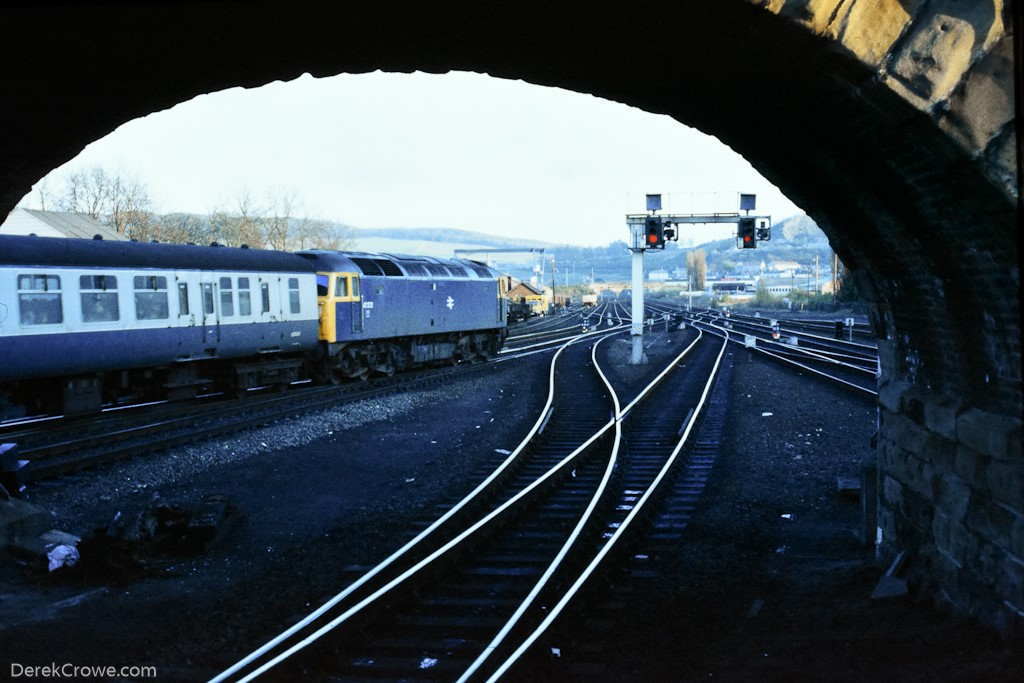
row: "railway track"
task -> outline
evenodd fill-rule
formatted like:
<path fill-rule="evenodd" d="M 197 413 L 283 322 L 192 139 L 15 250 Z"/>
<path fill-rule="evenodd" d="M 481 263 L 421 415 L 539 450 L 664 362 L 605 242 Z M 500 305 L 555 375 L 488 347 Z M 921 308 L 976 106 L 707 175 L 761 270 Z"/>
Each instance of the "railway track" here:
<path fill-rule="evenodd" d="M 355 383 L 338 386 L 311 386 L 284 393 L 253 393 L 242 399 L 214 397 L 194 402 L 155 404 L 105 412 L 99 416 L 86 419 L 49 420 L 39 423 L 13 425 L 0 431 L 0 442 L 18 444 L 17 458 L 25 464 L 9 474 L 24 484 L 98 466 L 112 461 L 142 455 L 272 422 L 302 413 L 445 382 L 454 376 L 487 371 L 487 363 L 481 363 L 378 378 L 367 383 Z"/>
<path fill-rule="evenodd" d="M 596 360 L 600 341 L 587 337 L 562 347 L 551 362 L 548 403 L 525 441 L 477 489 L 402 548 L 300 622 L 212 680 L 293 679 L 297 677 L 343 680 L 486 680 L 503 675 L 541 635 L 632 526 L 660 500 L 710 391 L 710 382 L 727 346 L 707 333 L 688 332 L 689 346 L 625 408 Z M 628 423 L 629 453 L 622 452 L 624 425 Z M 650 412 L 643 418 L 631 417 L 642 404 Z"/>
<path fill-rule="evenodd" d="M 171 402 L 110 408 L 96 416 L 72 418 L 53 417 L 0 424 L 0 443 L 17 443 L 17 469 L 6 474 L 22 485 L 119 460 L 223 435 L 272 422 L 302 413 L 444 382 L 456 375 L 488 371 L 486 362 L 404 373 L 390 377 L 375 378 L 367 383 L 349 383 L 338 386 L 307 386 L 280 393 L 254 391 L 242 398 L 213 395 L 186 402 Z M 556 347 L 550 341 L 530 345 L 526 350 L 510 351 L 502 355 L 501 362 L 513 361 L 525 354 L 554 351 Z M 569 329 L 557 343 L 576 338 L 580 334 Z"/>
<path fill-rule="evenodd" d="M 646 585 L 662 571 L 661 558 L 674 556 L 685 541 L 684 534 L 710 476 L 721 443 L 729 398 L 728 388 L 736 347 L 731 346 L 722 358 L 718 375 L 679 457 L 679 461 L 662 484 L 658 497 L 648 511 L 635 520 L 636 532 L 619 545 L 571 603 L 559 621 L 526 652 L 516 666 L 515 677 L 522 680 L 600 680 L 608 671 L 608 653 L 619 651 L 621 617 L 630 610 L 633 596 L 647 590 Z M 651 436 L 642 433 L 627 436 L 625 449 L 629 452 L 632 439 L 645 440 Z M 657 415 L 646 409 L 639 416 L 644 423 L 656 419 Z"/>
<path fill-rule="evenodd" d="M 770 325 L 737 321 L 706 313 L 687 314 L 691 323 L 714 334 L 722 335 L 727 331 L 733 332 L 732 342 L 747 346 L 751 352 L 763 355 L 863 394 L 877 395 L 878 361 L 877 348 L 867 345 L 826 338 L 805 333 L 795 334 L 793 330 L 784 329 L 778 338 L 774 338 Z"/>
<path fill-rule="evenodd" d="M 603 305 L 595 309 L 575 309 L 565 314 L 539 318 L 511 327 L 501 354 L 506 355 L 545 349 L 564 343 L 577 335 L 594 331 L 607 331 L 628 322 L 619 311 L 608 305 Z"/>

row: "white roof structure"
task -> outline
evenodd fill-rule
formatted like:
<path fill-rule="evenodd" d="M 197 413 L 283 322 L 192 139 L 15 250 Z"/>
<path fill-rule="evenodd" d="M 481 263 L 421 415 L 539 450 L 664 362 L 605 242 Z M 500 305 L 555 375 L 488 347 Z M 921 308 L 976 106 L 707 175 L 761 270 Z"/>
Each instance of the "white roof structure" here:
<path fill-rule="evenodd" d="M 88 215 L 71 213 L 36 210 L 17 208 L 10 213 L 7 218 L 0 226 L 0 235 L 35 235 L 41 237 L 54 237 L 91 239 L 98 235 L 104 240 L 127 241 L 126 237 Z"/>

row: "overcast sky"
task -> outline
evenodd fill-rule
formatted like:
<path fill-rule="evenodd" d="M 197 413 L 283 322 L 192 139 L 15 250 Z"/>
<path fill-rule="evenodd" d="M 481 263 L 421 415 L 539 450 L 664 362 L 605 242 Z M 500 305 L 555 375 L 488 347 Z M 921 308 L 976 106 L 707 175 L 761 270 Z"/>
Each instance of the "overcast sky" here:
<path fill-rule="evenodd" d="M 156 212 L 203 212 L 230 207 L 243 191 L 258 201 L 271 192 L 294 191 L 301 200 L 301 214 L 365 227 L 448 227 L 580 245 L 603 245 L 628 238 L 624 214 L 644 212 L 645 193 L 662 193 L 664 210 L 678 213 L 736 211 L 738 192 L 758 194 L 757 212 L 771 214 L 774 222 L 802 212 L 742 158 L 719 141 L 668 118 L 584 94 L 474 74 L 389 74 L 377 73 L 316 79 L 310 76 L 248 90 L 237 88 L 199 97 L 126 124 L 86 148 L 78 157 L 51 173 L 50 192 L 72 171 L 98 166 L 137 177 L 147 185 Z M 697 242 L 729 235 L 733 227 L 685 229 Z M 23 205 L 38 209 L 38 200 L 29 194 Z"/>

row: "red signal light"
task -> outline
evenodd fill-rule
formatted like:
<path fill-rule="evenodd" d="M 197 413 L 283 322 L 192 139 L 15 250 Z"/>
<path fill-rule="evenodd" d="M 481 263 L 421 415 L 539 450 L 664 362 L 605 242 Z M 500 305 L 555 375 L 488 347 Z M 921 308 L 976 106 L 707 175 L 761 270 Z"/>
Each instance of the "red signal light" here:
<path fill-rule="evenodd" d="M 755 219 L 750 217 L 741 217 L 738 222 L 737 236 L 740 241 L 740 247 L 744 249 L 756 248 L 756 244 Z"/>
<path fill-rule="evenodd" d="M 663 225 L 660 219 L 653 217 L 648 217 L 645 224 L 646 230 L 646 239 L 649 248 L 664 248 L 664 244 Z"/>

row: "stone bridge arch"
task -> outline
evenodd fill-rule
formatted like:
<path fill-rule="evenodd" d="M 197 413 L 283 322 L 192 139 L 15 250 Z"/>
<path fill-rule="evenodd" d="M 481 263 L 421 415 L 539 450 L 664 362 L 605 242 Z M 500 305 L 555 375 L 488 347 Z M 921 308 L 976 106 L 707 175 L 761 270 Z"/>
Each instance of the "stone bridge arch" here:
<path fill-rule="evenodd" d="M 924 591 L 1007 631 L 1024 619 L 1024 458 L 1021 454 L 1020 290 L 1017 221 L 1020 204 L 1020 144 L 1016 131 L 1020 76 L 1019 13 L 1011 0 L 693 0 L 678 3 L 594 2 L 582 7 L 547 2 L 405 3 L 379 2 L 238 2 L 45 5 L 2 10 L 9 36 L 0 42 L 3 79 L 0 94 L 0 203 L 9 211 L 39 178 L 124 122 L 171 106 L 201 93 L 295 78 L 372 71 L 474 71 L 590 93 L 674 118 L 717 137 L 739 152 L 818 222 L 874 307 L 873 324 L 881 346 L 884 381 L 880 391 L 879 512 L 883 555 L 907 548 Z"/>

